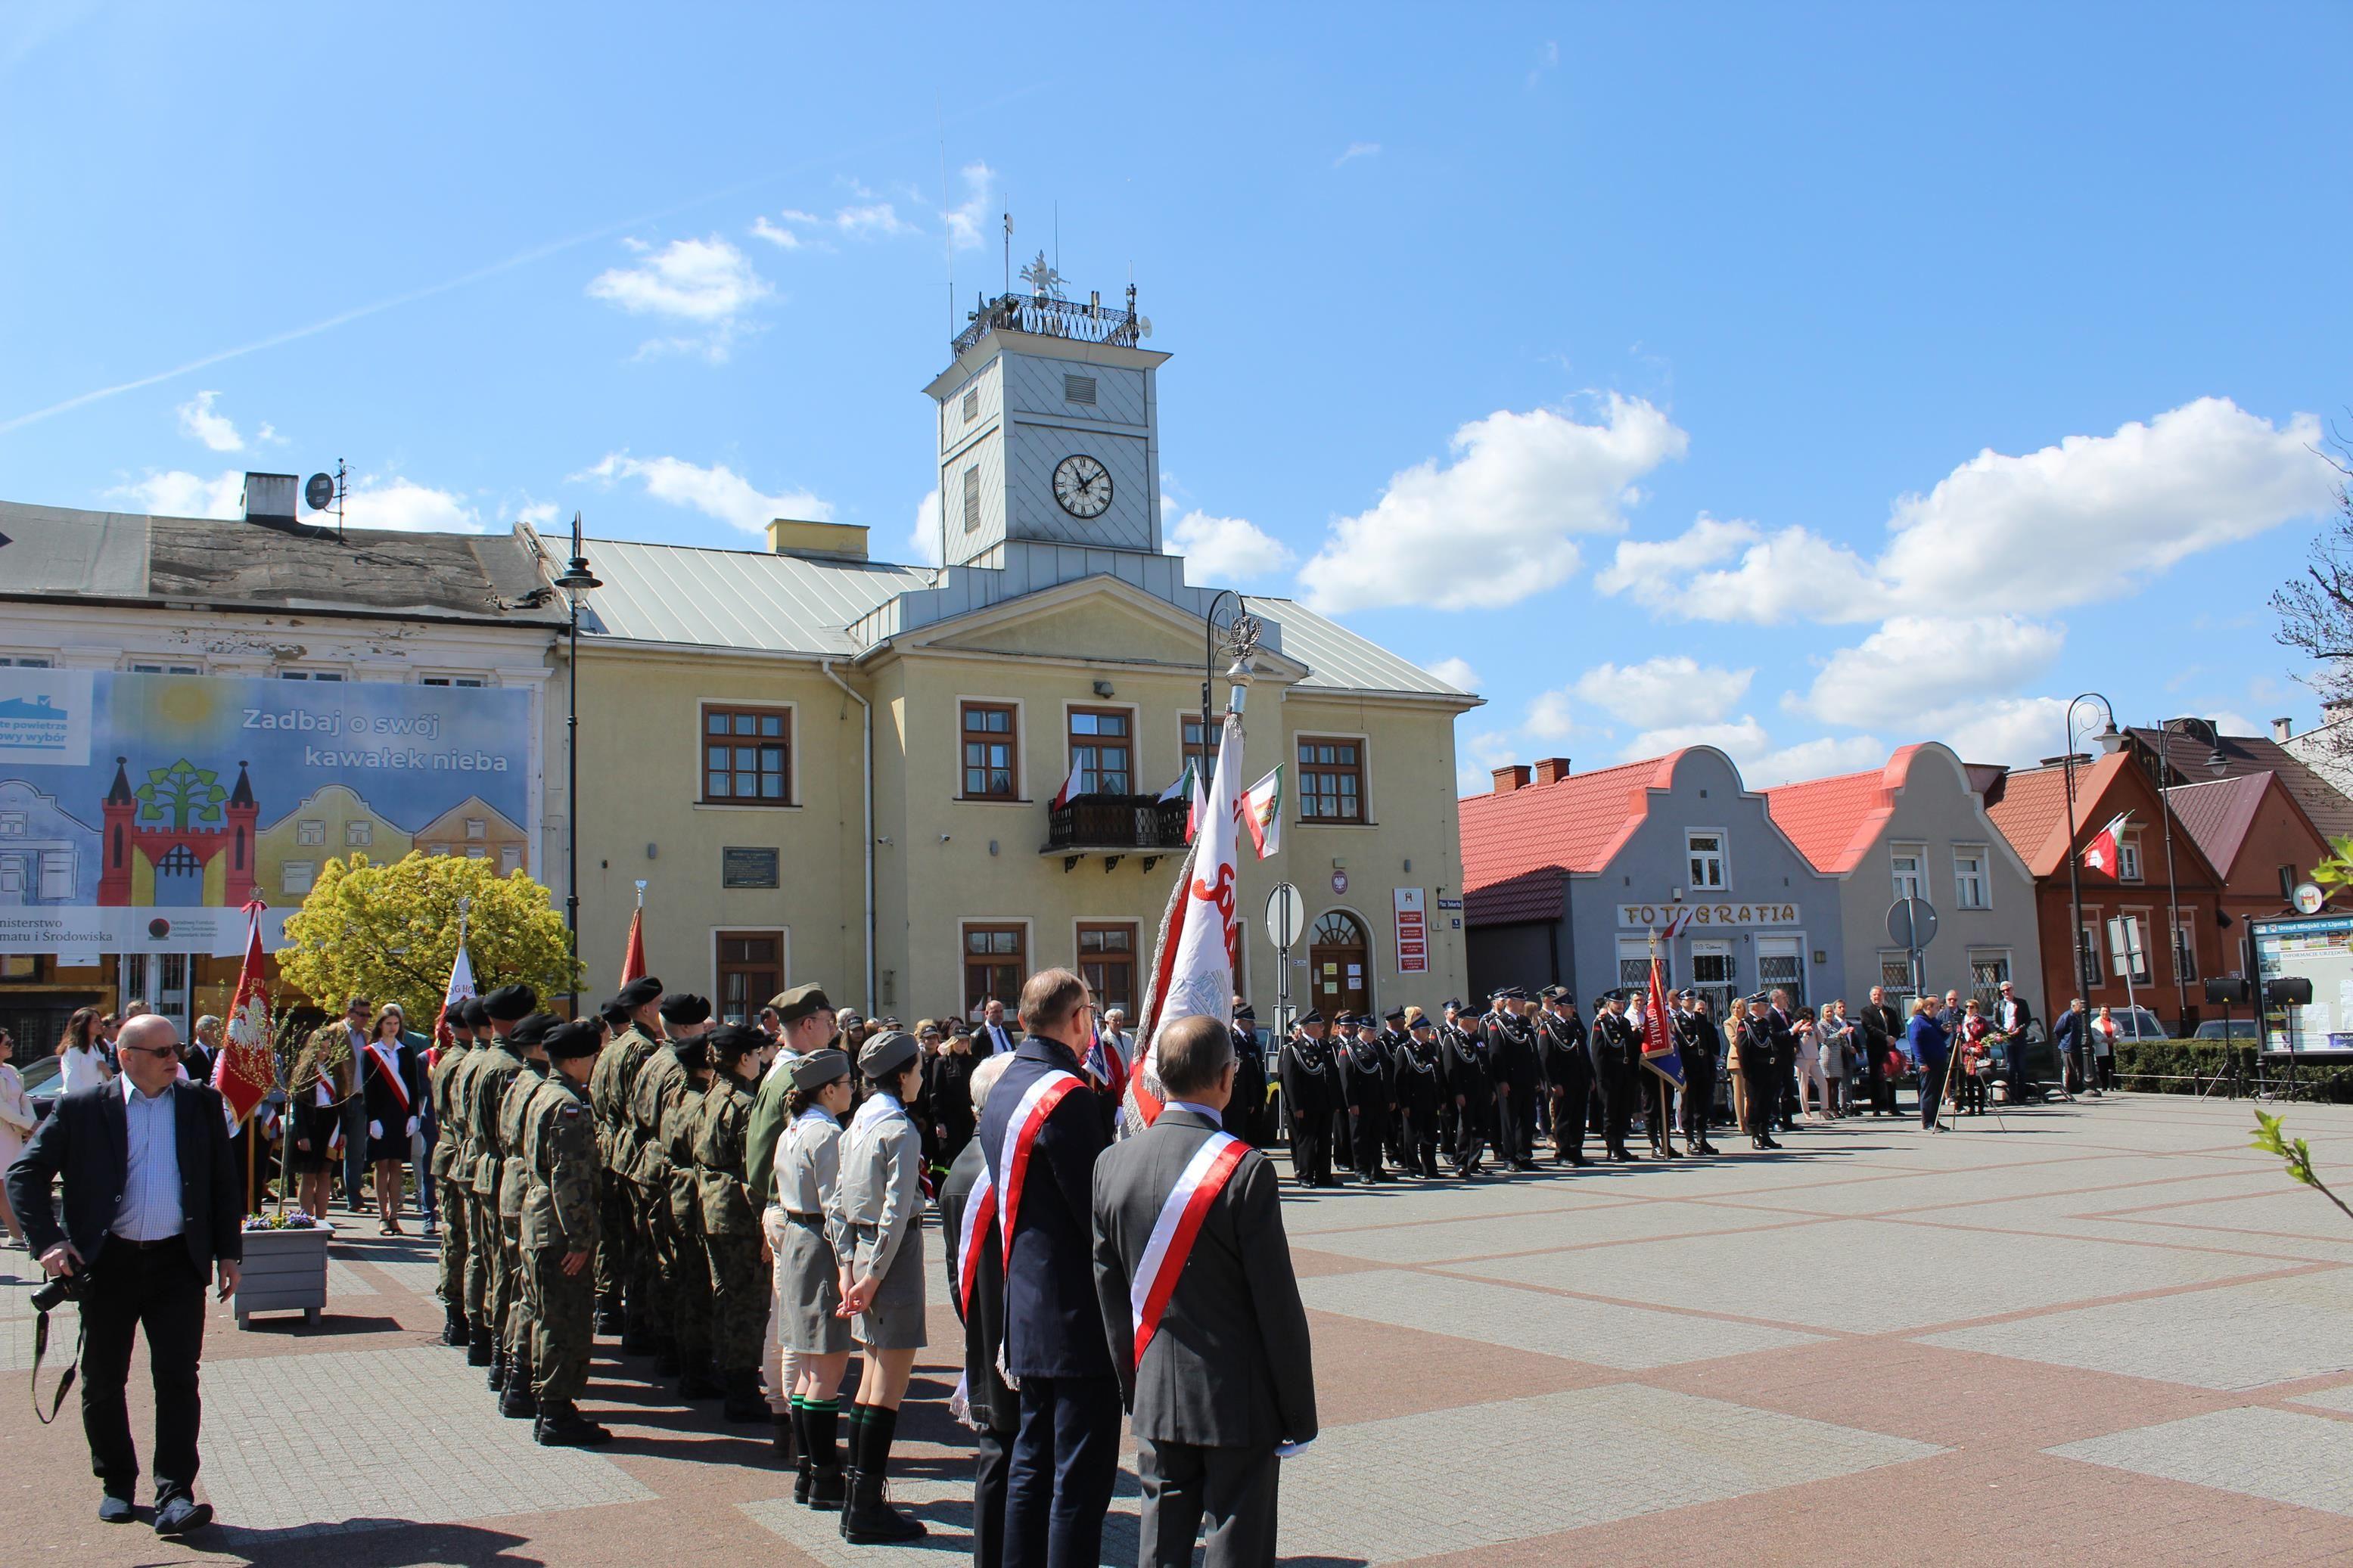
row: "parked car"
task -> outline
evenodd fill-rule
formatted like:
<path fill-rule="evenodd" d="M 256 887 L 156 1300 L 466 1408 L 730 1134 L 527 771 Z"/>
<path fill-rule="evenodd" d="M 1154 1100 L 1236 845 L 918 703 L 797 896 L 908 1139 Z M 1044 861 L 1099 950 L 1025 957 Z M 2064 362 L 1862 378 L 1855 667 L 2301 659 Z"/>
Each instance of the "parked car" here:
<path fill-rule="evenodd" d="M 2193 1037 L 2199 1040 L 2221 1040 L 2226 1039 L 2253 1043 L 2259 1039 L 2258 1026 L 2254 1019 L 2207 1020 L 2199 1026 Z"/>
<path fill-rule="evenodd" d="M 20 1080 L 32 1103 L 37 1121 L 46 1119 L 62 1091 L 61 1080 L 62 1057 L 47 1054 L 19 1065 Z"/>
<path fill-rule="evenodd" d="M 2111 1007 L 2110 1016 L 2116 1027 L 2118 1041 L 2143 1040 L 2162 1040 L 2173 1037 L 2157 1016 L 2143 1006 Z"/>

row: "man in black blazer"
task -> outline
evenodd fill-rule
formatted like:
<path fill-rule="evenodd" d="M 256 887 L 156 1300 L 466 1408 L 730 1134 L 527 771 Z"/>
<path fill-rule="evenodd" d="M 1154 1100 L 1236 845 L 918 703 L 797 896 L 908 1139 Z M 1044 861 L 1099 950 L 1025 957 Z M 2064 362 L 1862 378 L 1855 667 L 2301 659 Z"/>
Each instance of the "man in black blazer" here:
<path fill-rule="evenodd" d="M 1093 1206 L 1093 1271 L 1103 1320 L 1138 1446 L 1142 1568 L 1189 1568 L 1196 1534 L 1208 1516 L 1207 1563 L 1210 1568 L 1275 1562 L 1279 1457 L 1312 1441 L 1318 1432 L 1311 1341 L 1282 1221 L 1277 1173 L 1257 1150 L 1243 1151 L 1207 1206 L 1187 1254 L 1145 1257 L 1165 1209 L 1183 1204 L 1179 1184 L 1219 1129 L 1237 1075 L 1230 1037 L 1217 1019 L 1198 1016 L 1179 1020 L 1158 1036 L 1159 1073 L 1168 1101 L 1153 1125 L 1107 1152 L 1097 1164 Z M 1177 1272 L 1139 1358 L 1136 1352 L 1139 1300 L 1153 1296 L 1155 1275 L 1139 1278 L 1155 1261 Z"/>
<path fill-rule="evenodd" d="M 968 1407 L 966 1417 L 976 1433 L 973 1526 L 975 1568 L 1000 1568 L 1005 1562 L 1004 1524 L 1010 1455 L 1018 1428 L 1019 1402 L 998 1371 L 997 1354 L 1004 1338 L 1004 1280 L 1001 1241 L 993 1214 L 974 1238 L 973 1287 L 968 1302 L 963 1287 L 967 1261 L 962 1255 L 968 1203 L 985 1167 L 984 1145 L 970 1136 L 955 1156 L 938 1194 L 949 1300 L 964 1327 L 964 1387 Z M 1012 1058 L 990 1057 L 957 1086 L 972 1109 L 983 1107 Z"/>
<path fill-rule="evenodd" d="M 1066 1076 L 1082 1086 L 1054 1101 L 1033 1137 L 1007 1245 L 1002 1369 L 1018 1394 L 1019 1423 L 1009 1466 L 1005 1530 L 1007 1560 L 1028 1568 L 1095 1568 L 1119 1464 L 1120 1394 L 1094 1297 L 1091 1223 L 1095 1161 L 1110 1142 L 1108 1123 L 1080 1074 L 1080 1054 L 1092 1036 L 1092 1007 L 1084 982 L 1070 970 L 1048 969 L 1029 978 L 1019 1002 L 1024 1036 L 986 1104 L 979 1137 L 1002 1215 L 1017 1195 L 1008 1190 L 1008 1129 L 1025 1106 L 1039 1106 Z"/>
<path fill-rule="evenodd" d="M 130 1522 L 139 1468 L 124 1396 L 135 1331 L 144 1328 L 155 1386 L 154 1521 L 158 1534 L 180 1535 L 211 1521 L 211 1507 L 194 1501 L 200 1416 L 198 1377 L 208 1282 L 217 1274 L 221 1300 L 234 1292 L 240 1274 L 242 1212 L 221 1099 L 210 1087 L 179 1078 L 180 1047 L 170 1020 L 146 1014 L 125 1023 L 117 1044 L 121 1077 L 65 1095 L 7 1173 L 6 1189 L 34 1253 L 50 1276 L 82 1276 L 82 1418 L 103 1494 L 98 1516 L 110 1523 Z M 52 1207 L 51 1183 L 64 1174 L 63 1229 Z"/>

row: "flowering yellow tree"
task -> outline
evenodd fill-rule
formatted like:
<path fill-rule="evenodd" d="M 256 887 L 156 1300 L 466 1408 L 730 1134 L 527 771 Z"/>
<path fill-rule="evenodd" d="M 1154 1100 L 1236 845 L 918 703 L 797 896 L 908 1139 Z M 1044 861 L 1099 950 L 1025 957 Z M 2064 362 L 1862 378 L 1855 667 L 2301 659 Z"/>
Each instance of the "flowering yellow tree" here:
<path fill-rule="evenodd" d="M 467 944 L 473 973 L 481 990 L 518 982 L 533 985 L 545 1003 L 570 989 L 575 971 L 565 928 L 546 888 L 520 869 L 501 878 L 486 859 L 411 853 L 395 863 L 373 865 L 364 854 L 325 861 L 301 910 L 286 920 L 285 942 L 276 956 L 286 981 L 331 1013 L 353 994 L 401 1005 L 412 1029 L 429 1032 L 441 1005 L 459 941 L 460 900 L 466 900 Z"/>

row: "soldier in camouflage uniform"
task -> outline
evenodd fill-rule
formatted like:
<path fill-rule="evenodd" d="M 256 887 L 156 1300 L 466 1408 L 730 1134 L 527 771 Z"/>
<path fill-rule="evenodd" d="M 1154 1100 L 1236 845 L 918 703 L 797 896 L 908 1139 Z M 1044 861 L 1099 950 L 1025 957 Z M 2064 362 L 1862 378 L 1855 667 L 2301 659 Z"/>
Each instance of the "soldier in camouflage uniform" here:
<path fill-rule="evenodd" d="M 694 1150 L 704 1100 L 712 1081 L 708 1027 L 691 1038 L 674 1041 L 671 1047 L 687 1069 L 687 1083 L 661 1113 L 662 1147 L 669 1169 L 669 1210 L 677 1248 L 675 1288 L 665 1308 L 676 1330 L 681 1370 L 679 1396 L 685 1401 L 719 1395 L 723 1391 L 711 1360 L 712 1289 Z"/>
<path fill-rule="evenodd" d="M 604 1015 L 615 1030 L 607 1049 L 600 1055 L 590 1082 L 591 1101 L 597 1119 L 605 1171 L 597 1287 L 597 1331 L 620 1333 L 625 1352 L 645 1355 L 654 1351 L 661 1325 L 654 1304 L 655 1265 L 648 1211 L 632 1174 L 638 1160 L 640 1142 L 628 1111 L 638 1077 L 662 1038 L 658 1015 L 662 983 L 649 975 L 629 983 L 607 1005 Z"/>
<path fill-rule="evenodd" d="M 524 1313 L 531 1331 L 531 1363 L 536 1373 L 534 1440 L 542 1446 L 594 1446 L 610 1441 L 609 1430 L 581 1416 L 575 1403 L 585 1387 L 591 1353 L 602 1169 L 596 1143 L 596 1124 L 587 1086 L 601 1048 L 603 1031 L 596 1023 L 573 1020 L 547 1031 L 544 1047 L 550 1068 L 531 1090 L 522 1121 L 525 1198 L 522 1228 Z"/>
<path fill-rule="evenodd" d="M 713 1074 L 696 1123 L 693 1151 L 702 1231 L 712 1285 L 712 1358 L 724 1395 L 723 1417 L 732 1422 L 760 1422 L 771 1414 L 760 1388 L 764 1335 L 770 1317 L 770 1278 L 758 1216 L 752 1201 L 746 1169 L 748 1127 L 765 1037 L 755 1027 L 729 1024 L 706 1038 Z"/>
<path fill-rule="evenodd" d="M 539 998 L 529 985 L 507 985 L 482 997 L 482 1011 L 490 1014 L 491 1047 L 466 1058 L 466 1130 L 473 1142 L 473 1254 L 482 1265 L 480 1313 L 474 1329 L 490 1346 L 490 1393 L 501 1395 L 506 1390 L 506 1342 L 499 1331 L 506 1321 L 506 1301 L 514 1283 L 506 1273 L 506 1249 L 499 1246 L 499 1173 L 506 1164 L 506 1153 L 499 1145 L 499 1102 L 522 1069 L 522 1052 L 515 1044 L 515 1031 L 539 1013 Z M 473 1298 L 473 1282 L 469 1278 L 469 1298 Z"/>
<path fill-rule="evenodd" d="M 497 1142 L 501 1161 L 497 1194 L 499 1239 L 507 1287 L 496 1326 L 508 1373 L 501 1393 L 501 1414 L 511 1418 L 528 1419 L 535 1415 L 529 1315 L 523 1300 L 522 1224 L 528 1176 L 522 1118 L 532 1097 L 550 1071 L 544 1049 L 545 1038 L 563 1020 L 551 1014 L 536 1014 L 517 1026 L 509 1044 L 522 1055 L 521 1068 L 507 1083 L 497 1102 Z"/>
<path fill-rule="evenodd" d="M 657 1346 L 655 1365 L 658 1375 L 681 1375 L 688 1370 L 688 1358 L 708 1356 L 708 1268 L 699 1238 L 699 1208 L 692 1187 L 690 1145 L 683 1205 L 673 1203 L 672 1177 L 676 1163 L 665 1121 L 682 1097 L 695 1088 L 694 1074 L 704 1058 L 700 1040 L 710 1031 L 708 1000 L 687 993 L 665 997 L 660 1010 L 669 1045 L 649 1056 L 632 1088 L 629 1121 L 640 1144 L 633 1174 L 651 1236 L 657 1277 L 654 1313 L 663 1331 Z M 686 1231 L 681 1221 L 691 1215 L 698 1229 Z"/>
<path fill-rule="evenodd" d="M 437 1202 L 444 1221 L 440 1232 L 438 1293 L 445 1306 L 444 1344 L 469 1348 L 471 1336 L 466 1298 L 466 1276 L 470 1235 L 468 1194 L 453 1173 L 459 1163 L 460 1145 L 459 1121 L 450 1093 L 460 1069 L 471 1057 L 477 1028 L 487 1029 L 487 1016 L 479 998 L 469 998 L 449 1011 L 447 1020 L 453 1039 L 441 1049 L 428 1080 L 428 1093 L 441 1133 L 436 1142 L 427 1179 L 437 1184 Z"/>

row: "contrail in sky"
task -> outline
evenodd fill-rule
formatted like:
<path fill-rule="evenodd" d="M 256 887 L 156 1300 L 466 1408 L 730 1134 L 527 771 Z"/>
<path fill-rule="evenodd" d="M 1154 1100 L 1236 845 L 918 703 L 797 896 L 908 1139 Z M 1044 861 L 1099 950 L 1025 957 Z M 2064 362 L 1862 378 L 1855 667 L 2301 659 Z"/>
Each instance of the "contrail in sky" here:
<path fill-rule="evenodd" d="M 212 365 L 298 341 L 383 311 L 446 293 L 599 239 L 783 179 L 809 169 L 918 139 L 913 132 L 818 157 L 667 206 L 522 251 L 454 278 L 345 310 L 311 323 L 212 353 L 152 374 L 95 389 L 0 422 L 0 435 L 98 401 L 185 375 Z M 1024 87 L 958 117 L 970 118 L 1025 95 L 1034 89 Z"/>

